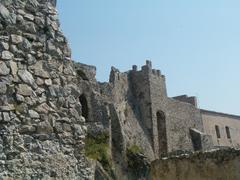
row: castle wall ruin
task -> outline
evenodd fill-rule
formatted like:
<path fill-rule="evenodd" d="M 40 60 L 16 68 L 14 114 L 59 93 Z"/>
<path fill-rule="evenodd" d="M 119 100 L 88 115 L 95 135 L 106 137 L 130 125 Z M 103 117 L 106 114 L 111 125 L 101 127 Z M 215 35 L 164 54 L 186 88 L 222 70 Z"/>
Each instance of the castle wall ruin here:
<path fill-rule="evenodd" d="M 139 71 L 135 65 L 132 69 L 123 73 L 112 67 L 109 82 L 100 83 L 95 79 L 96 67 L 75 62 L 71 60 L 71 52 L 66 39 L 60 30 L 60 24 L 58 20 L 56 8 L 56 0 L 1 0 L 0 5 L 0 176 L 4 179 L 94 179 L 97 174 L 109 176 L 105 171 L 111 171 L 115 170 L 116 177 L 123 177 L 128 171 L 129 160 L 127 156 L 129 149 L 137 146 L 140 150 L 136 157 L 144 161 L 144 166 L 166 154 L 181 151 L 208 150 L 212 148 L 212 138 L 214 146 L 232 146 L 237 147 L 239 143 L 239 117 L 206 112 L 197 108 L 196 98 L 192 97 L 182 96 L 171 98 L 167 96 L 166 80 L 160 71 L 152 68 L 152 64 L 149 60 Z M 108 141 L 103 145 L 107 152 L 104 157 L 110 161 L 107 170 L 95 159 L 90 159 L 86 154 L 86 140 L 90 135 L 96 137 L 100 134 L 106 135 Z M 216 139 L 216 134 L 212 128 L 218 124 L 221 138 Z M 222 136 L 225 127 L 227 134 Z"/>
<path fill-rule="evenodd" d="M 112 96 L 116 108 L 122 125 L 122 131 L 129 129 L 129 132 L 123 133 L 124 137 L 126 137 L 126 145 L 130 139 L 135 139 L 130 144 L 138 142 L 139 146 L 144 145 L 143 148 L 150 143 L 151 148 L 154 153 L 155 158 L 167 153 L 180 150 L 183 151 L 193 151 L 194 148 L 190 131 L 191 128 L 195 128 L 202 132 L 203 132 L 203 127 L 201 114 L 199 109 L 196 108 L 195 105 L 168 97 L 166 87 L 165 78 L 159 70 L 154 70 L 150 61 L 147 61 L 145 65 L 139 71 L 135 65 L 132 70 L 124 73 L 119 72 L 117 69 L 113 68 L 110 78 L 110 83 L 113 87 Z M 138 124 L 138 128 L 134 127 L 125 127 L 126 124 L 131 122 L 136 122 L 132 124 Z M 134 133 L 134 129 L 139 129 L 141 135 Z M 148 151 L 146 154 L 153 154 Z"/>

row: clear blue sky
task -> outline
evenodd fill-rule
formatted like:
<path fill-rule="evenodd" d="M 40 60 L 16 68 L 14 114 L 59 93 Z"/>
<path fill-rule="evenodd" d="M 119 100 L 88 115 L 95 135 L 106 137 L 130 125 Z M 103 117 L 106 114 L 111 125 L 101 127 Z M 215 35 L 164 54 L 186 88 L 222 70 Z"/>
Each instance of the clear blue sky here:
<path fill-rule="evenodd" d="M 145 59 L 151 59 L 153 63 L 154 68 L 161 69 L 162 73 L 166 75 L 168 91 L 169 96 L 174 96 L 184 94 L 193 95 L 197 96 L 201 107 L 207 109 L 229 113 L 240 114 L 240 22 L 240 0 L 58 0 L 58 8 L 62 29 L 69 41 L 72 51 L 72 58 L 83 63 L 95 65 L 98 69 L 96 78 L 100 81 L 107 81 L 111 66 L 115 66 L 122 71 L 126 71 L 130 69 L 133 64 L 142 65 L 145 63 Z"/>

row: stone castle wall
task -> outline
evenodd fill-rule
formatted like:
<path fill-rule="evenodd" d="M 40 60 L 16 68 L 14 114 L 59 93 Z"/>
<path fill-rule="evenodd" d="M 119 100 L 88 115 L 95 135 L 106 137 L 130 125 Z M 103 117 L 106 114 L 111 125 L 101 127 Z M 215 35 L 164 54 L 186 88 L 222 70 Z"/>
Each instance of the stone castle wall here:
<path fill-rule="evenodd" d="M 149 74 L 150 83 L 151 99 L 150 99 L 152 111 L 152 120 L 153 126 L 152 124 L 154 139 L 154 143 L 155 147 L 159 147 L 159 150 L 165 152 L 170 152 L 180 150 L 187 150 L 192 151 L 193 149 L 192 140 L 189 131 L 190 128 L 195 128 L 199 130 L 199 131 L 203 131 L 203 127 L 200 112 L 200 110 L 196 109 L 193 105 L 175 100 L 167 96 L 166 87 L 165 77 L 161 75 L 160 76 L 152 73 Z M 159 131 L 157 127 L 164 123 L 164 122 L 157 122 L 157 112 L 161 112 L 165 115 L 165 124 L 166 128 L 164 133 L 161 131 Z M 162 149 L 163 143 L 161 146 L 161 138 L 163 138 L 166 136 L 167 149 L 166 150 Z M 161 153 L 156 148 L 155 153 Z M 164 134 L 166 131 L 166 135 Z"/>
<path fill-rule="evenodd" d="M 116 111 L 117 119 L 119 123 L 119 130 L 117 134 L 122 134 L 125 142 L 121 143 L 125 145 L 130 144 L 136 144 L 143 148 L 145 153 L 149 157 L 153 157 L 158 158 L 162 154 L 180 150 L 193 151 L 194 148 L 190 131 L 191 128 L 198 129 L 199 132 L 203 132 L 203 127 L 200 110 L 190 103 L 182 102 L 168 97 L 166 89 L 165 77 L 157 70 L 152 69 L 151 62 L 147 61 L 146 65 L 143 66 L 141 70 L 138 71 L 135 65 L 132 70 L 125 73 L 122 73 L 113 68 L 110 78 L 110 82 L 112 89 L 111 95 L 113 99 L 112 100 Z M 158 113 L 162 114 L 163 118 L 159 120 Z M 155 154 L 152 156 L 152 150 Z"/>
<path fill-rule="evenodd" d="M 134 145 L 138 146 L 144 151 L 146 156 L 151 160 L 155 159 L 155 156 L 153 152 L 151 141 L 149 138 L 147 130 L 144 124 L 141 120 L 141 111 L 139 105 L 136 100 L 131 87 L 131 82 L 128 73 L 120 73 L 117 69 L 113 69 L 111 73 L 110 83 L 112 86 L 112 93 L 115 116 L 112 112 L 112 128 L 113 142 L 119 144 L 119 138 L 115 138 L 118 134 L 122 134 L 123 142 L 122 141 L 123 147 L 123 151 L 126 151 L 127 147 Z M 118 128 L 114 127 L 115 121 L 119 124 Z"/>
<path fill-rule="evenodd" d="M 71 53 L 67 44 L 66 38 L 59 29 L 59 24 L 56 9 L 55 10 L 56 1 L 46 0 L 2 0 L 0 3 L 0 109 L 0 175 L 2 178 L 15 179 L 47 179 L 51 178 L 66 179 L 90 179 L 92 175 L 82 151 L 84 146 L 84 141 L 86 129 L 85 125 L 85 120 L 81 115 L 81 105 L 79 101 L 79 97 L 82 93 L 78 85 L 78 79 L 73 64 L 70 60 Z"/>
<path fill-rule="evenodd" d="M 109 164 L 115 167 L 117 176 L 128 172 L 125 167 L 128 163 L 127 154 L 128 148 L 136 146 L 140 148 L 141 153 L 138 157 L 145 162 L 145 155 L 148 161 L 156 160 L 162 154 L 180 150 L 193 151 L 194 145 L 190 130 L 191 128 L 198 147 L 203 147 L 202 142 L 211 142 L 203 132 L 202 117 L 200 111 L 196 106 L 194 99 L 185 97 L 177 98 L 168 98 L 167 93 L 165 79 L 159 70 L 153 70 L 150 60 L 138 71 L 135 65 L 131 71 L 123 73 L 112 67 L 109 83 L 100 83 L 96 81 L 96 67 L 74 62 L 71 59 L 71 53 L 66 39 L 60 30 L 56 7 L 56 0 L 1 0 L 0 5 L 0 176 L 6 179 L 94 179 L 95 168 L 101 170 L 102 174 L 107 174 L 101 165 L 86 158 L 84 152 L 86 135 L 98 135 L 98 133 L 107 133 L 108 140 L 107 145 L 107 153 Z M 115 168 L 109 167 L 110 172 Z M 215 123 L 215 119 L 208 120 Z"/>
<path fill-rule="evenodd" d="M 156 156 L 159 156 L 159 154 L 164 153 L 181 150 L 193 151 L 193 145 L 192 140 L 190 134 L 190 128 L 195 128 L 199 130 L 199 131 L 203 131 L 203 126 L 201 117 L 200 110 L 193 105 L 189 103 L 179 101 L 168 97 L 167 94 L 165 78 L 159 70 L 152 69 L 152 65 L 150 61 L 147 61 L 145 66 L 143 66 L 141 70 L 137 71 L 136 66 L 134 66 L 133 70 L 129 72 L 129 79 L 131 80 L 129 85 L 132 89 L 133 94 L 138 105 L 140 109 L 140 122 L 142 122 L 147 129 L 147 134 L 154 150 Z M 163 117 L 162 121 L 158 121 L 157 114 L 162 112 Z"/>

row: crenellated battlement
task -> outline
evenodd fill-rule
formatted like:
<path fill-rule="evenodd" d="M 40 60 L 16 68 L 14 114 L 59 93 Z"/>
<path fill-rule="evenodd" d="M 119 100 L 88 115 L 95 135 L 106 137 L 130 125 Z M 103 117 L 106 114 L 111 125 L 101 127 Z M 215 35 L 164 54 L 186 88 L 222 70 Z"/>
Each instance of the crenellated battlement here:
<path fill-rule="evenodd" d="M 160 77 L 165 79 L 165 76 L 161 74 L 161 71 L 157 69 L 152 69 L 152 62 L 150 60 L 146 60 L 146 64 L 141 67 L 141 70 L 138 70 L 138 66 L 137 65 L 133 65 L 132 68 L 132 72 L 142 72 L 147 74 L 148 75 L 150 74 L 156 76 L 156 77 Z"/>

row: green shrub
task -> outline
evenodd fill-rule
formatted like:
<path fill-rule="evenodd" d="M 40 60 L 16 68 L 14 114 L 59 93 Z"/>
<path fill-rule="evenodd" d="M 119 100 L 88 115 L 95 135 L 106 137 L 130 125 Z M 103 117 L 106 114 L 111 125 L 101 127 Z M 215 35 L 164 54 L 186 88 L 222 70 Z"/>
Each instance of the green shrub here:
<path fill-rule="evenodd" d="M 142 151 L 140 147 L 136 145 L 132 145 L 132 146 L 127 147 L 127 153 L 135 154 L 140 153 L 142 153 Z"/>
<path fill-rule="evenodd" d="M 93 159 L 99 161 L 102 165 L 104 169 L 108 171 L 111 170 L 111 160 L 108 153 L 109 149 L 109 135 L 106 133 L 101 133 L 97 135 L 92 135 L 88 134 L 85 140 L 85 154 L 88 158 Z"/>

